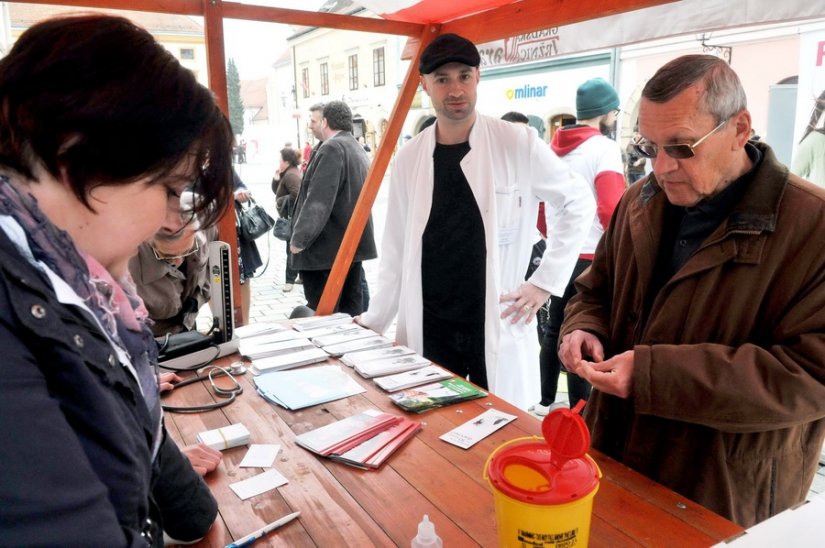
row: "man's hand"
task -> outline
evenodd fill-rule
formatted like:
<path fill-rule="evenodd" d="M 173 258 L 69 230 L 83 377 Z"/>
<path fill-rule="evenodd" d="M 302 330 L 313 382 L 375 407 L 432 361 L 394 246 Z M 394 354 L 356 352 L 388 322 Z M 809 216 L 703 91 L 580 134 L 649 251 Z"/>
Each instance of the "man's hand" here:
<path fill-rule="evenodd" d="M 524 282 L 519 288 L 514 291 L 505 294 L 500 297 L 500 303 L 511 302 L 511 304 L 502 312 L 500 317 L 504 319 L 512 316 L 511 323 L 515 324 L 523 318 L 525 323 L 530 323 L 535 317 L 538 310 L 550 297 L 550 293 L 528 282 Z"/>
<path fill-rule="evenodd" d="M 303 251 L 303 248 L 299 248 L 293 245 L 290 245 L 289 250 L 290 248 L 290 253 L 295 254 L 297 254 Z"/>
<path fill-rule="evenodd" d="M 169 372 L 160 374 L 159 379 L 159 388 L 160 392 L 168 391 L 173 389 L 177 383 L 181 382 L 182 378 L 172 372 Z"/>
<path fill-rule="evenodd" d="M 577 374 L 588 381 L 592 386 L 602 392 L 617 396 L 621 398 L 626 398 L 631 394 L 633 386 L 632 382 L 634 366 L 634 351 L 630 350 L 599 363 L 580 360 Z"/>
<path fill-rule="evenodd" d="M 242 203 L 248 201 L 251 196 L 251 192 L 244 190 L 237 190 L 239 191 L 235 191 L 234 196 L 235 200 Z"/>
<path fill-rule="evenodd" d="M 203 444 L 199 444 L 182 448 L 182 453 L 186 456 L 193 468 L 199 475 L 204 476 L 215 469 L 219 463 L 222 457 L 222 453 Z"/>
<path fill-rule="evenodd" d="M 593 334 L 589 332 L 581 330 L 576 330 L 564 336 L 560 345 L 558 354 L 562 363 L 568 371 L 578 374 L 580 363 L 584 357 L 590 358 L 594 362 L 601 362 L 604 358 L 604 350 L 601 341 Z"/>

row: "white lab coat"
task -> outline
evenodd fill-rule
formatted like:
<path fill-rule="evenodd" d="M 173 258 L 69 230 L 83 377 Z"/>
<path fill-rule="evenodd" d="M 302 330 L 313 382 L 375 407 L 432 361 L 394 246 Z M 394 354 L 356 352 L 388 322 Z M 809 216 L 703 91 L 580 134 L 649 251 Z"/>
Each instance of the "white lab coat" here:
<path fill-rule="evenodd" d="M 503 121 L 479 114 L 469 136 L 470 150 L 460 163 L 477 202 L 485 229 L 486 250 L 485 355 L 489 388 L 497 395 L 524 409 L 540 400 L 539 353 L 535 322 L 514 324 L 498 319 L 505 304 L 499 304 L 499 296 L 518 288 L 523 281 L 537 236 L 536 223 L 539 201 L 546 201 L 549 210 L 556 209 L 552 227 L 548 226 L 548 246 L 542 262 L 530 279 L 532 283 L 556 296 L 563 294 L 595 214 L 595 202 L 587 184 L 553 153 L 532 128 Z M 396 340 L 419 352 L 423 352 L 423 319 L 421 270 L 422 236 L 430 214 L 433 189 L 433 153 L 435 146 L 435 126 L 426 129 L 400 149 L 392 169 L 386 221 L 380 257 L 377 292 L 371 298 L 369 310 L 361 316 L 362 324 L 383 333 L 397 316 Z"/>

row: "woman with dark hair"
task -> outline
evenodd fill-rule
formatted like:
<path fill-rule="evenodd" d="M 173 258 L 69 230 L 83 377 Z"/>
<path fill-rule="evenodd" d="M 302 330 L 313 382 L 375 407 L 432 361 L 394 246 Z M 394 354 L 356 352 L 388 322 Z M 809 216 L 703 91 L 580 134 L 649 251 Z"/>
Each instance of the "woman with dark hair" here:
<path fill-rule="evenodd" d="M 147 313 L 134 289 L 126 266 L 140 244 L 156 233 L 170 209 L 180 209 L 179 195 L 189 187 L 203 198 L 192 207 L 205 227 L 214 225 L 232 197 L 231 130 L 212 94 L 147 32 L 124 18 L 99 15 L 85 15 L 46 20 L 25 31 L 0 63 L 0 346 L 4 351 L 0 381 L 0 463 L 0 546 L 163 546 L 163 533 L 184 542 L 204 537 L 216 519 L 217 507 L 205 484 L 165 432 L 159 403 L 156 346 L 146 321 Z"/>
<path fill-rule="evenodd" d="M 825 109 L 825 91 L 824 89 L 817 99 L 811 114 L 810 120 L 797 148 L 792 164 L 792 172 L 820 186 L 825 186 L 825 117 L 823 113 Z"/>
<path fill-rule="evenodd" d="M 298 151 L 290 147 L 285 147 L 280 152 L 280 162 L 276 189 L 275 190 L 277 211 L 281 217 L 289 218 L 301 185 L 301 177 L 299 166 L 301 159 Z M 284 293 L 292 290 L 298 278 L 298 272 L 291 268 L 290 261 L 289 243 L 287 240 L 286 245 L 287 258 L 285 270 L 285 283 L 283 287 Z"/>

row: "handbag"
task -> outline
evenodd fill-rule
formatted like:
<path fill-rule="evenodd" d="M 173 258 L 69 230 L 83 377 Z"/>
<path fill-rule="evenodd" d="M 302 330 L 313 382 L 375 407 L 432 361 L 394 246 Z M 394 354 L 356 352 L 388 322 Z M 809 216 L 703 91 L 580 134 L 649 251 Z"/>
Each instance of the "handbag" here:
<path fill-rule="evenodd" d="M 292 226 L 291 219 L 283 217 L 278 217 L 275 222 L 273 231 L 273 235 L 277 238 L 284 241 L 289 241 L 291 237 L 292 230 Z"/>
<path fill-rule="evenodd" d="M 258 205 L 251 196 L 246 205 L 242 204 L 239 207 L 236 201 L 236 210 L 238 217 L 239 231 L 241 238 L 250 241 L 254 240 L 265 234 L 275 225 L 275 221 L 266 211 L 262 206 Z"/>

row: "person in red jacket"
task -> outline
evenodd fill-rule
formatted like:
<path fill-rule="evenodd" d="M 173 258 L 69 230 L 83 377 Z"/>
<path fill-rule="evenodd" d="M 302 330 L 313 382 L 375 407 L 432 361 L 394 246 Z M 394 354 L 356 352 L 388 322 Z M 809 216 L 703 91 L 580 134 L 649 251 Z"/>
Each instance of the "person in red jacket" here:
<path fill-rule="evenodd" d="M 551 149 L 589 184 L 597 203 L 597 212 L 569 283 L 563 296 L 551 300 L 540 353 L 541 401 L 533 407 L 533 413 L 546 416 L 555 400 L 561 364 L 557 352 L 559 330 L 564 318 L 564 309 L 568 301 L 575 293 L 574 280 L 590 265 L 597 245 L 625 188 L 621 150 L 617 142 L 607 136 L 615 134 L 620 101 L 616 90 L 603 78 L 594 78 L 583 83 L 577 90 L 577 124 L 558 129 L 551 140 Z M 567 377 L 569 404 L 571 408 L 581 399 L 588 399 L 590 392 L 590 384 L 569 371 Z"/>

